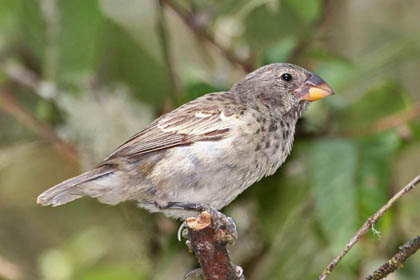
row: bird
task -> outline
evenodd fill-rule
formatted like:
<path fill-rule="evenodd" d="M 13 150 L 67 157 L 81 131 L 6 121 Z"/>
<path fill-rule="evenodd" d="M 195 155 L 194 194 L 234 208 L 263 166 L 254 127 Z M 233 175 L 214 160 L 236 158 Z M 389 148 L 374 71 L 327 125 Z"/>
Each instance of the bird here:
<path fill-rule="evenodd" d="M 151 212 L 159 212 L 176 219 L 186 219 L 199 211 L 208 210 L 213 214 L 221 216 L 220 210 L 231 202 L 246 189 L 264 177 L 274 174 L 286 159 L 291 151 L 297 122 L 310 103 L 333 94 L 332 88 L 319 76 L 299 66 L 286 63 L 272 63 L 264 66 L 250 73 L 226 91 L 209 93 L 187 103 L 168 113 L 164 114 L 123 143 L 93 169 L 57 184 L 39 195 L 37 202 L 42 205 L 59 206 L 85 196 L 96 198 L 102 203 L 114 205 L 124 201 L 133 200 L 141 207 Z"/>

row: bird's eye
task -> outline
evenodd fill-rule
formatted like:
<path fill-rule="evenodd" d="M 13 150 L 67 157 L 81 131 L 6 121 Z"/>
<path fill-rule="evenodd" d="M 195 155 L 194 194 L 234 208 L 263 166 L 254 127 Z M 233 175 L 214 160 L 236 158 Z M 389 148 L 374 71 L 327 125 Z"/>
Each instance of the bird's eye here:
<path fill-rule="evenodd" d="M 292 79 L 292 75 L 289 74 L 289 73 L 285 73 L 281 75 L 282 80 L 286 81 L 287 82 L 291 81 Z"/>

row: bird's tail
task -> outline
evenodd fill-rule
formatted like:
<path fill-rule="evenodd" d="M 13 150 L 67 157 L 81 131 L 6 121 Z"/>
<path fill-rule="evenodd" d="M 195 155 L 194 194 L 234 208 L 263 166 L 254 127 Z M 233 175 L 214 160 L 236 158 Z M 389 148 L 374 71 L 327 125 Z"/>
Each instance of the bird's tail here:
<path fill-rule="evenodd" d="M 71 178 L 52 187 L 39 195 L 37 199 L 37 203 L 45 206 L 49 205 L 56 206 L 62 205 L 79 198 L 87 194 L 79 187 L 82 184 L 84 184 L 108 175 L 113 172 L 113 167 L 105 165 L 86 172 L 78 176 Z"/>

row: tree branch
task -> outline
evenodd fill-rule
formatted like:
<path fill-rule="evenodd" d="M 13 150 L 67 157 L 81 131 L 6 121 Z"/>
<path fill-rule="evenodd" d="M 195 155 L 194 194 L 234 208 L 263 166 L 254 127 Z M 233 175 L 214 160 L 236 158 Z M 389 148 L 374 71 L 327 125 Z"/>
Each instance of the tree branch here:
<path fill-rule="evenodd" d="M 399 112 L 395 114 L 387 116 L 381 119 L 372 125 L 371 129 L 369 130 L 375 133 L 381 132 L 389 129 L 398 127 L 405 124 L 411 120 L 416 119 L 420 116 L 420 103 L 417 103 L 413 105 L 413 106 L 402 112 Z"/>
<path fill-rule="evenodd" d="M 194 20 L 194 15 L 183 9 L 174 3 L 170 0 L 161 0 L 162 3 L 166 5 L 174 11 L 190 29 L 195 35 L 201 39 L 203 39 L 220 51 L 221 54 L 230 62 L 234 65 L 240 68 L 246 72 L 250 72 L 254 70 L 254 66 L 250 63 L 239 58 L 233 53 L 225 48 L 216 41 L 214 37 L 210 34 L 205 26 L 198 24 Z"/>
<path fill-rule="evenodd" d="M 76 149 L 72 145 L 68 143 L 63 140 L 57 135 L 52 127 L 46 123 L 42 122 L 31 112 L 21 105 L 9 91 L 9 90 L 4 87 L 0 88 L 0 109 L 1 109 L 31 129 L 53 145 L 55 149 L 67 157 L 74 161 L 78 161 L 78 155 Z"/>
<path fill-rule="evenodd" d="M 8 79 L 14 81 L 19 84 L 32 90 L 30 92 L 37 94 L 41 98 L 50 102 L 54 102 L 58 94 L 55 87 L 54 83 L 43 80 L 40 79 L 39 75 L 30 69 L 19 63 L 12 61 L 1 64 L 0 65 L 5 74 L 7 75 Z"/>
<path fill-rule="evenodd" d="M 216 230 L 214 223 L 212 223 L 210 214 L 207 212 L 202 212 L 198 218 L 190 218 L 186 220 L 189 237 L 187 243 L 191 250 L 197 258 L 201 266 L 201 274 L 205 280 L 245 280 L 241 268 L 231 263 L 227 247 L 231 236 L 226 234 L 223 229 Z"/>
<path fill-rule="evenodd" d="M 420 115 L 420 103 L 415 103 L 415 104 L 403 111 L 390 115 L 384 117 L 378 120 L 368 127 L 348 130 L 342 133 L 338 133 L 339 136 L 352 137 L 368 136 L 372 134 L 380 133 L 387 130 L 401 127 L 411 121 L 418 118 Z"/>
<path fill-rule="evenodd" d="M 167 68 L 168 74 L 172 88 L 171 92 L 172 92 L 171 96 L 173 104 L 171 104 L 175 107 L 179 105 L 180 97 L 179 83 L 178 82 L 173 65 L 173 61 L 172 61 L 171 57 L 167 27 L 167 23 L 165 18 L 164 9 L 164 5 L 163 0 L 159 0 L 157 4 L 158 14 L 158 33 L 162 49 L 163 58 L 165 62 Z"/>
<path fill-rule="evenodd" d="M 314 30 L 311 32 L 307 32 L 307 34 L 300 40 L 290 56 L 289 60 L 290 62 L 299 64 L 299 62 L 305 62 L 301 60 L 303 59 L 305 53 L 311 45 L 319 33 L 315 31 L 318 31 L 324 27 L 327 23 L 330 18 L 330 14 L 333 12 L 330 6 L 331 2 L 330 0 L 323 0 L 322 3 L 321 14 L 319 18 L 312 24 L 313 28 L 310 30 Z"/>
<path fill-rule="evenodd" d="M 372 216 L 368 218 L 368 219 L 345 246 L 343 250 L 336 256 L 324 270 L 320 276 L 319 276 L 318 280 L 323 280 L 327 278 L 341 260 L 348 252 L 360 239 L 363 236 L 374 226 L 383 215 L 394 203 L 396 201 L 402 197 L 415 188 L 415 187 L 420 181 L 420 175 L 415 178 L 401 190 L 396 194 L 379 210 Z"/>
<path fill-rule="evenodd" d="M 413 239 L 407 242 L 402 246 L 399 247 L 399 252 L 396 254 L 388 261 L 379 268 L 372 273 L 372 274 L 365 278 L 365 280 L 379 280 L 384 278 L 396 270 L 402 267 L 404 262 L 412 255 L 417 252 L 420 248 L 420 236 L 418 236 Z"/>

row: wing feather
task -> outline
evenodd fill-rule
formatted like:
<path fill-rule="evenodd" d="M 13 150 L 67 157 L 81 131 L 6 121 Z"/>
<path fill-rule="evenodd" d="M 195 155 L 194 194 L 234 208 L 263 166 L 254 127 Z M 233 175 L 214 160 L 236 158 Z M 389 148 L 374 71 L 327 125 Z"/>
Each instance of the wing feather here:
<path fill-rule="evenodd" d="M 144 129 L 133 136 L 114 151 L 105 161 L 120 157 L 133 157 L 147 153 L 182 145 L 189 145 L 198 141 L 215 141 L 224 138 L 229 132 L 232 127 L 232 121 L 237 117 L 232 113 L 232 109 L 225 106 L 215 106 L 214 103 L 206 105 L 201 103 L 199 107 L 196 102 L 191 102 L 161 117 Z"/>

